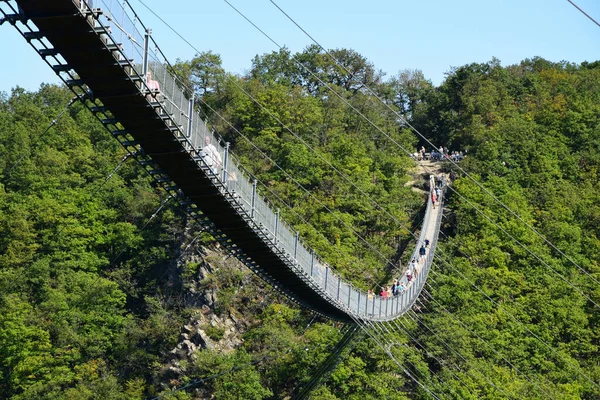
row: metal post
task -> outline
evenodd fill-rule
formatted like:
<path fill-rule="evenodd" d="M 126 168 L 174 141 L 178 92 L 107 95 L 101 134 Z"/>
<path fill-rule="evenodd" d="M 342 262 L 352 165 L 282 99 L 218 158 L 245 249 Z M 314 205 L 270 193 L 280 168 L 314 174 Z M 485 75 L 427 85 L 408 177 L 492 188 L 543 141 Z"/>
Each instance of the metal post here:
<path fill-rule="evenodd" d="M 314 251 L 311 251 L 311 277 L 313 276 L 314 270 Z"/>
<path fill-rule="evenodd" d="M 325 270 L 325 292 L 327 292 L 327 288 L 328 278 L 329 269 L 326 265 Z"/>
<path fill-rule="evenodd" d="M 151 36 L 152 31 L 151 29 L 147 29 L 144 36 L 144 43 L 143 64 L 143 71 L 144 81 L 146 80 L 146 76 L 148 71 L 149 51 L 150 36 Z"/>
<path fill-rule="evenodd" d="M 279 223 L 279 219 L 280 209 L 278 208 L 275 214 L 275 227 L 274 236 L 275 244 L 277 244 L 278 227 Z"/>
<path fill-rule="evenodd" d="M 298 262 L 297 261 L 297 254 L 299 239 L 299 233 L 297 230 L 295 236 L 294 253 L 294 261 Z"/>
<path fill-rule="evenodd" d="M 257 185 L 257 181 L 255 179 L 252 184 L 252 189 L 251 208 L 251 218 L 254 218 L 255 210 L 255 201 Z"/>
<path fill-rule="evenodd" d="M 388 314 L 389 302 L 389 298 L 386 297 L 386 308 L 385 315 L 387 318 Z"/>
<path fill-rule="evenodd" d="M 228 160 L 228 156 L 230 143 L 226 141 L 224 152 L 223 162 L 222 181 L 225 184 L 227 184 L 227 176 Z"/>
<path fill-rule="evenodd" d="M 193 93 L 190 99 L 189 98 L 188 109 L 188 127 L 187 131 L 188 135 L 187 134 L 188 138 L 190 138 L 192 134 L 193 124 L 194 104 L 194 98 Z"/>
<path fill-rule="evenodd" d="M 340 294 L 341 284 L 341 280 L 339 277 L 338 279 L 337 295 L 337 299 L 339 302 Z"/>
<path fill-rule="evenodd" d="M 357 315 L 360 315 L 360 307 L 361 293 L 362 292 L 358 291 L 358 296 L 357 311 Z"/>
<path fill-rule="evenodd" d="M 373 299 L 372 314 L 374 318 L 375 315 L 375 295 L 373 295 Z"/>
<path fill-rule="evenodd" d="M 348 284 L 348 306 L 350 309 L 351 297 L 351 286 L 352 285 Z"/>

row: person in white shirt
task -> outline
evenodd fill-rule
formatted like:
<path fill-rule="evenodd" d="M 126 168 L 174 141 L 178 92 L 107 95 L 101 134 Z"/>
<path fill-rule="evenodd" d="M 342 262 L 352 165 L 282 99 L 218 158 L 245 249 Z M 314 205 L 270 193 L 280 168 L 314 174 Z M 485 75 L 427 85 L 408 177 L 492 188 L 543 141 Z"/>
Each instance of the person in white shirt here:
<path fill-rule="evenodd" d="M 205 145 L 202 150 L 202 156 L 204 161 L 214 174 L 217 174 L 222 164 L 222 160 L 221 156 L 215 146 L 212 144 L 209 136 L 205 136 Z"/>

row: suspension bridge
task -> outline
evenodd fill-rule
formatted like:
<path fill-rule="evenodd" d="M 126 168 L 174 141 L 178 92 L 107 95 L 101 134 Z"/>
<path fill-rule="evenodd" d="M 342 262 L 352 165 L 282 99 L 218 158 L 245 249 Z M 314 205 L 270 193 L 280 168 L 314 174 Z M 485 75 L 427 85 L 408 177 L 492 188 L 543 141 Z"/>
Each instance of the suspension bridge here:
<path fill-rule="evenodd" d="M 358 289 L 342 279 L 281 219 L 279 210 L 273 210 L 260 195 L 257 181 L 247 174 L 229 149 L 229 144 L 221 141 L 211 132 L 194 107 L 193 93 L 184 87 L 148 30 L 127 3 L 110 0 L 55 0 L 49 1 L 27 0 L 0 0 L 2 23 L 10 22 L 79 99 L 165 191 L 178 201 L 195 220 L 232 254 L 267 282 L 296 302 L 314 312 L 339 321 L 391 321 L 408 311 L 417 299 L 427 279 L 434 255 L 442 216 L 443 196 L 438 199 L 436 208 L 429 196 L 421 230 L 411 258 L 421 259 L 418 274 L 409 282 L 403 277 L 407 290 L 390 298 L 378 297 Z M 419 247 L 428 239 L 430 244 L 424 257 L 419 256 Z M 430 184 L 432 190 L 436 183 L 432 176 Z"/>

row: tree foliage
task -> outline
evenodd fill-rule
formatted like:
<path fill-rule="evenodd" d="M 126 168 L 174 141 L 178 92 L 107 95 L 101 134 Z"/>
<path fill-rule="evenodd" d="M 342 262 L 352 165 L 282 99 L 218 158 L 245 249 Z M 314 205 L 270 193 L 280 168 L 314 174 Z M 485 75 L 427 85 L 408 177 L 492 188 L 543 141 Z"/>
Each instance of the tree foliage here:
<path fill-rule="evenodd" d="M 174 66 L 209 122 L 231 145 L 235 156 L 263 185 L 261 191 L 309 245 L 341 275 L 366 290 L 391 279 L 390 270 L 403 259 L 398 246 L 411 239 L 408 230 L 417 228 L 424 198 L 407 185 L 413 163 L 406 155 L 422 145 L 429 150 L 440 145 L 465 152 L 466 158 L 458 165 L 443 164 L 457 175 L 449 195 L 442 242 L 427 290 L 411 315 L 385 327 L 396 346 L 385 350 L 369 338 L 358 339 L 312 395 L 322 399 L 431 398 L 429 391 L 441 397 L 478 399 L 515 398 L 593 399 L 599 397 L 600 273 L 600 64 L 553 63 L 536 57 L 504 68 L 497 59 L 453 68 L 439 87 L 435 87 L 418 71 L 402 71 L 388 79 L 372 63 L 351 49 L 322 50 L 314 45 L 295 55 L 287 49 L 255 56 L 245 77 L 225 73 L 219 55 L 207 52 Z M 76 103 L 53 124 L 71 97 L 64 87 L 44 85 L 35 93 L 17 89 L 0 97 L 0 397 L 19 399 L 139 399 L 159 395 L 180 400 L 205 397 L 262 399 L 291 397 L 320 373 L 343 336 L 343 327 L 317 318 L 267 293 L 229 260 L 208 256 L 181 263 L 182 244 L 195 228 L 175 205 L 168 203 L 152 218 L 163 201 L 149 178 L 130 161 L 121 162 L 124 152 L 90 113 Z M 165 370 L 185 324 L 198 309 L 196 287 L 215 295 L 213 314 L 232 317 L 244 327 L 243 344 L 228 353 L 200 349 L 175 379 Z M 205 263 L 216 266 L 195 287 L 194 278 Z M 215 342 L 226 334 L 223 328 L 205 327 Z M 425 136 L 416 137 L 407 122 Z M 204 244 L 217 250 L 205 235 Z"/>

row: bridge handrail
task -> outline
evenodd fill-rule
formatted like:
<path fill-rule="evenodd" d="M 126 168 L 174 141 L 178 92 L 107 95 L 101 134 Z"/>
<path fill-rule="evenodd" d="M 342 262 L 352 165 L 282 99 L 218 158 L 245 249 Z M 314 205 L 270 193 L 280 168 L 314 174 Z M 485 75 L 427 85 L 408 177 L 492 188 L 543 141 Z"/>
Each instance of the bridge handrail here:
<path fill-rule="evenodd" d="M 97 22 L 107 28 L 109 38 L 119 47 L 120 54 L 130 62 L 138 76 L 142 77 L 142 86 L 144 93 L 149 93 L 159 101 L 186 138 L 188 150 L 202 155 L 206 138 L 217 150 L 224 165 L 212 166 L 203 159 L 199 164 L 221 189 L 223 193 L 236 208 L 247 215 L 254 230 L 286 259 L 290 268 L 298 274 L 306 276 L 315 290 L 337 307 L 357 318 L 383 320 L 393 319 L 410 308 L 424 285 L 429 271 L 441 221 L 441 211 L 437 215 L 435 237 L 430 238 L 430 248 L 422 270 L 407 287 L 404 293 L 389 299 L 376 296 L 369 298 L 366 292 L 357 289 L 334 274 L 331 268 L 318 257 L 280 217 L 257 192 L 253 177 L 241 168 L 237 158 L 228 152 L 228 145 L 211 133 L 199 114 L 193 107 L 193 103 L 184 92 L 185 85 L 182 80 L 173 73 L 173 68 L 132 9 L 135 18 L 130 17 L 121 2 L 114 0 L 95 0 L 103 12 L 97 15 Z M 412 257 L 418 257 L 419 244 L 424 242 L 425 228 L 429 221 L 433 204 L 429 195 L 422 230 Z M 151 88 L 143 72 L 145 59 L 153 80 L 158 82 L 160 89 Z M 138 26 L 146 33 L 140 33 Z M 186 93 L 194 93 L 189 88 Z M 79 0 L 72 0 L 78 5 Z"/>

